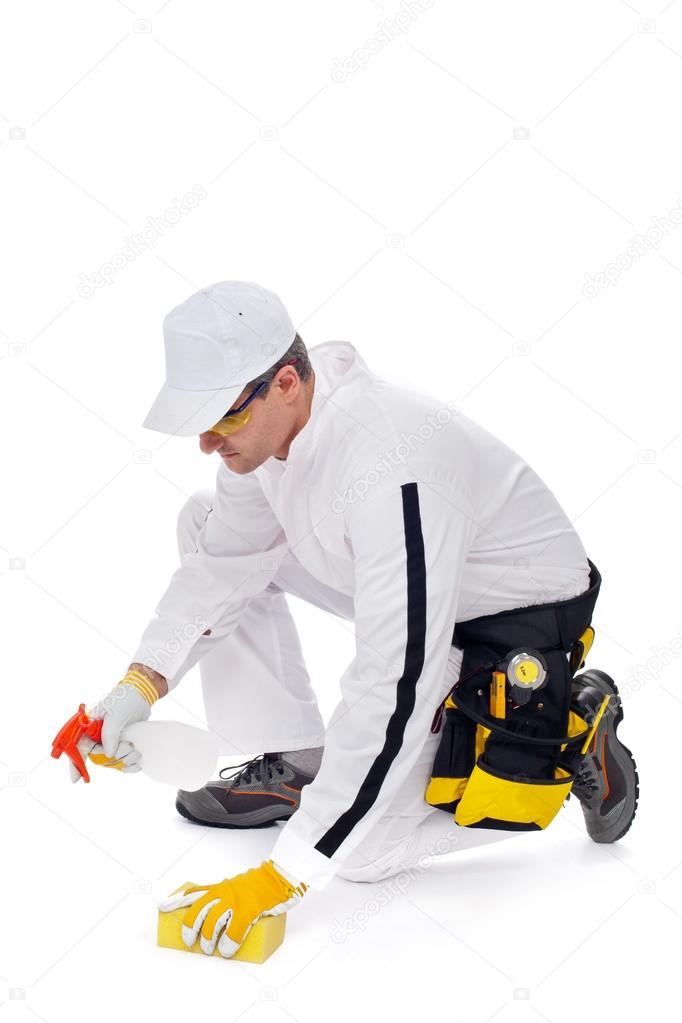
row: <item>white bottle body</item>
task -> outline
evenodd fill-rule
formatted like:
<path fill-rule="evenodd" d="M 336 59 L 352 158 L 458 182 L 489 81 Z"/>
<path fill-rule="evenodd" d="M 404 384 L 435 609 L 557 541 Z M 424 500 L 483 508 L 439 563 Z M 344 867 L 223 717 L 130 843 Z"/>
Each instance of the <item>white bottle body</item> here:
<path fill-rule="evenodd" d="M 173 721 L 146 721 L 129 724 L 122 730 L 121 737 L 132 743 L 141 754 L 140 767 L 151 779 L 189 791 L 193 791 L 203 786 L 214 774 L 218 757 L 218 739 L 213 733 L 196 727 Z"/>

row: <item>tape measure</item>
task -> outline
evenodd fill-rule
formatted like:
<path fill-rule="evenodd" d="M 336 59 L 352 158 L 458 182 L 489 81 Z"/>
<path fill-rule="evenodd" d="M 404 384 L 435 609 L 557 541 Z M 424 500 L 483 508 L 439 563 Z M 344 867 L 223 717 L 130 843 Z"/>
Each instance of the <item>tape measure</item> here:
<path fill-rule="evenodd" d="M 523 705 L 529 702 L 534 692 L 546 685 L 548 667 L 545 658 L 536 650 L 530 650 L 526 648 L 518 648 L 511 651 L 506 660 L 505 673 L 510 686 L 512 698 L 517 705 Z"/>

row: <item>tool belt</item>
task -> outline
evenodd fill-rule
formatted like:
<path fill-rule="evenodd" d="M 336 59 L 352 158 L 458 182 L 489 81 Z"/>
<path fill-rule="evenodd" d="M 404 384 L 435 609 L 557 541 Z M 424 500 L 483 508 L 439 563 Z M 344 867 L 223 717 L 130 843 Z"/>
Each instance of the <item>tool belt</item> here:
<path fill-rule="evenodd" d="M 431 728 L 432 733 L 442 732 L 425 798 L 426 802 L 453 815 L 457 824 L 468 827 L 519 831 L 544 829 L 553 820 L 571 789 L 579 759 L 587 748 L 599 718 L 589 721 L 571 706 L 571 682 L 576 671 L 583 666 L 595 635 L 590 622 L 602 579 L 595 565 L 588 559 L 591 574 L 587 591 L 567 600 L 503 611 L 456 624 L 452 643 L 464 650 L 459 679 L 437 710 Z"/>

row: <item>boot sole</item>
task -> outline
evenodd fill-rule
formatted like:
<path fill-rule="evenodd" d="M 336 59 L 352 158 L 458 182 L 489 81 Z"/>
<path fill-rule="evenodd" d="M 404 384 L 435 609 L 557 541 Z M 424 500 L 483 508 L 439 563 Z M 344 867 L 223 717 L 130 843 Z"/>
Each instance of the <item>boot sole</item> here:
<path fill-rule="evenodd" d="M 630 797 L 630 805 L 626 825 L 614 834 L 606 828 L 603 835 L 595 837 L 589 835 L 597 844 L 610 844 L 621 839 L 631 827 L 635 817 L 639 800 L 639 780 L 636 763 L 631 751 L 618 739 L 617 732 L 618 726 L 623 719 L 623 709 L 619 698 L 618 708 L 613 725 L 613 734 L 616 741 L 613 747 L 612 754 L 623 771 L 626 777 L 634 777 L 634 788 L 632 796 L 626 795 L 626 802 Z M 619 690 L 613 679 L 604 672 L 597 669 L 590 669 L 575 677 L 575 681 L 580 680 L 592 685 L 607 696 L 614 693 L 619 696 Z"/>
<path fill-rule="evenodd" d="M 205 826 L 232 829 L 254 829 L 272 826 L 279 820 L 288 820 L 298 807 L 294 808 L 291 813 L 279 814 L 273 817 L 269 815 L 267 809 L 250 814 L 238 815 L 242 820 L 236 821 L 233 815 L 232 821 L 218 819 L 219 810 L 214 812 L 211 808 L 201 808 L 202 817 L 198 816 L 185 806 L 178 796 L 175 804 L 175 808 L 181 816 L 193 823 Z"/>

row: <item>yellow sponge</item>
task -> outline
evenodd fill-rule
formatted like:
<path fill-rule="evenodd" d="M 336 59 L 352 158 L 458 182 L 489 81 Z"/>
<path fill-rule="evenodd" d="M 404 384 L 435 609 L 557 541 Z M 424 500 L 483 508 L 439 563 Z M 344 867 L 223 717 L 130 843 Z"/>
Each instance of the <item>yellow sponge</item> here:
<path fill-rule="evenodd" d="M 243 943 L 231 959 L 255 963 L 262 963 L 283 943 L 286 921 L 286 913 L 277 916 L 263 917 L 252 926 Z M 192 947 L 188 948 L 182 940 L 182 922 L 187 909 L 185 907 L 169 912 L 158 911 L 157 945 L 161 947 L 171 948 L 189 952 L 197 952 L 203 956 L 198 939 Z M 185 882 L 174 891 L 180 891 L 194 882 Z M 213 955 L 223 958 L 218 951 L 217 945 Z"/>

